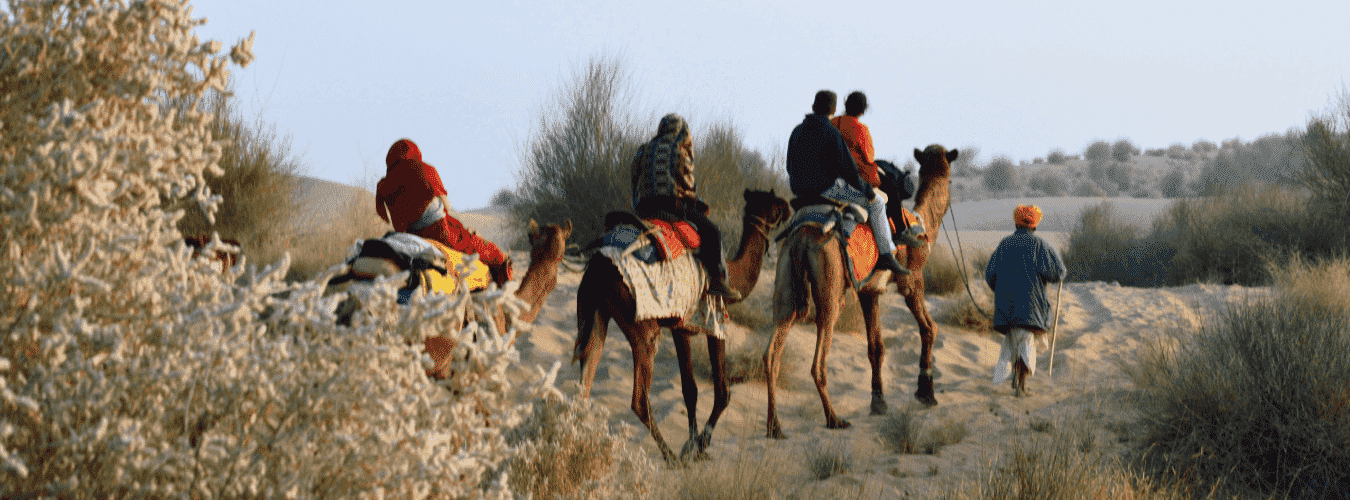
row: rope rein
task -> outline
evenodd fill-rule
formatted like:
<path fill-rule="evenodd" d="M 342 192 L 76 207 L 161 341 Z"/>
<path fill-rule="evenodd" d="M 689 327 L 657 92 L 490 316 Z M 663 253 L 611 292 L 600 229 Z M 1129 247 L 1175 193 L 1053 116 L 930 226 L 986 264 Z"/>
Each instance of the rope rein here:
<path fill-rule="evenodd" d="M 980 307 L 974 297 L 969 284 L 969 280 L 966 274 L 966 261 L 964 258 L 964 252 L 959 235 L 959 230 L 953 208 L 954 206 L 949 199 L 947 205 L 948 214 L 951 215 L 953 231 L 957 232 L 957 244 L 954 248 L 951 243 L 951 233 L 947 231 L 947 227 L 943 227 L 944 236 L 946 235 L 949 247 L 953 254 L 953 258 L 957 260 L 957 266 L 960 271 L 965 288 L 972 303 L 982 316 L 992 316 Z M 961 253 L 959 259 L 956 252 L 959 248 Z"/>

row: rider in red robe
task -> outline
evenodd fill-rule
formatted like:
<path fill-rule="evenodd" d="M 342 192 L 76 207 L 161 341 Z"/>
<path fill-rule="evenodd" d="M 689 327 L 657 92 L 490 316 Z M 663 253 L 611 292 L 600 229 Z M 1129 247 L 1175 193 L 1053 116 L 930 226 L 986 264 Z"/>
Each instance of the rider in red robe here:
<path fill-rule="evenodd" d="M 449 205 L 445 198 L 447 194 L 435 167 L 423 162 L 418 146 L 409 139 L 401 139 L 392 145 L 386 157 L 387 175 L 379 181 L 376 191 L 376 212 L 385 221 L 391 223 L 396 231 L 406 232 L 437 241 L 466 254 L 478 254 L 480 260 L 488 265 L 494 281 L 500 286 L 511 279 L 513 272 L 511 260 L 495 244 L 482 238 L 467 228 L 449 213 Z"/>

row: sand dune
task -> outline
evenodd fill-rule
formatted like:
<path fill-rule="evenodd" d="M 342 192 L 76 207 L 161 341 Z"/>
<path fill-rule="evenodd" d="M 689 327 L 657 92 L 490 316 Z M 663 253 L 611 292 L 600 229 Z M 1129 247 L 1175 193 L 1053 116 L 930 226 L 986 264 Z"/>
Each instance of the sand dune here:
<path fill-rule="evenodd" d="M 726 464 L 765 463 L 797 480 L 807 476 L 804 452 L 824 446 L 848 446 L 856 462 L 853 471 L 813 484 L 822 489 L 806 497 L 829 496 L 832 487 L 863 487 L 867 497 L 926 496 L 952 485 L 973 482 L 1006 448 L 1008 440 L 1027 433 L 1032 422 L 1061 422 L 1071 419 L 1086 422 L 1101 445 L 1118 452 L 1132 446 L 1134 429 L 1140 416 L 1131 383 L 1116 361 L 1133 359 L 1153 335 L 1170 327 L 1192 327 L 1225 304 L 1268 295 L 1268 289 L 1207 285 L 1142 290 L 1093 281 L 1065 285 L 1052 377 L 1048 377 L 1049 349 L 1042 349 L 1037 373 L 1031 381 L 1033 397 L 1018 400 L 1006 384 L 993 385 L 990 381 L 1001 338 L 941 324 L 935 352 L 936 387 L 940 404 L 929 410 L 913 400 L 919 345 L 916 323 L 896 293 L 885 295 L 882 320 L 887 354 L 884 379 L 891 412 L 913 411 L 922 429 L 957 423 L 967 428 L 967 438 L 932 455 L 901 455 L 886 450 L 877 439 L 884 417 L 868 415 L 870 370 L 864 338 L 851 334 L 837 335 L 827 364 L 831 396 L 840 414 L 854 425 L 846 430 L 826 430 L 819 400 L 808 372 L 814 341 L 814 326 L 800 325 L 793 329 L 785 357 L 778 408 L 788 440 L 765 439 L 766 394 L 763 382 L 733 384 L 731 405 L 721 419 L 710 455 Z M 575 331 L 575 295 L 581 274 L 564 268 L 533 331 L 519 339 L 523 377 L 527 367 L 564 362 L 558 385 L 575 394 L 579 368 L 569 364 Z M 612 325 L 591 396 L 613 411 L 613 420 L 642 428 L 629 408 L 632 385 L 631 353 L 622 332 Z M 667 439 L 677 447 L 686 437 L 686 420 L 673 347 L 663 339 L 650 392 L 652 408 Z M 728 362 L 742 366 L 759 363 L 770 332 L 732 325 Z M 712 390 L 707 378 L 706 353 L 695 370 L 701 373 L 699 421 L 705 420 L 712 403 Z M 641 430 L 632 440 L 659 461 L 659 453 L 647 432 Z M 928 297 L 935 316 L 964 297 Z M 764 300 L 774 283 L 768 270 L 749 300 Z M 986 230 L 978 234 L 1002 237 L 1006 232 Z M 518 253 L 515 260 L 522 269 L 528 256 Z M 707 353 L 700 340 L 694 352 Z"/>

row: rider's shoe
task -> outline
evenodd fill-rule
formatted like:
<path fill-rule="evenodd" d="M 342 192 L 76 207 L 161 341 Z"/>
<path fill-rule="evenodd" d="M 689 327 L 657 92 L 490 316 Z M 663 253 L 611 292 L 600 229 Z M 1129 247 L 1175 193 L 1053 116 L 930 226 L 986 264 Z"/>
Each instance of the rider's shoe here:
<path fill-rule="evenodd" d="M 908 275 L 912 272 L 900 264 L 895 258 L 893 254 L 887 253 L 879 256 L 873 270 L 874 272 L 878 270 L 889 270 L 900 275 Z"/>
<path fill-rule="evenodd" d="M 742 299 L 741 293 L 736 290 L 731 288 L 726 281 L 724 276 L 720 278 L 712 280 L 709 284 L 708 293 L 714 295 L 722 297 L 726 300 L 731 301 L 738 301 Z"/>

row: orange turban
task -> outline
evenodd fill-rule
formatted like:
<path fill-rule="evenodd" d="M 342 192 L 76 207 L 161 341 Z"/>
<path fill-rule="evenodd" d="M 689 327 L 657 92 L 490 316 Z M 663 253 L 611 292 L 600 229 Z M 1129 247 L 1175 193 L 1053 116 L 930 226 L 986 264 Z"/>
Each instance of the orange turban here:
<path fill-rule="evenodd" d="M 1020 227 L 1036 228 L 1043 215 L 1041 209 L 1035 205 L 1018 205 L 1014 210 L 1013 216 L 1015 224 Z"/>

